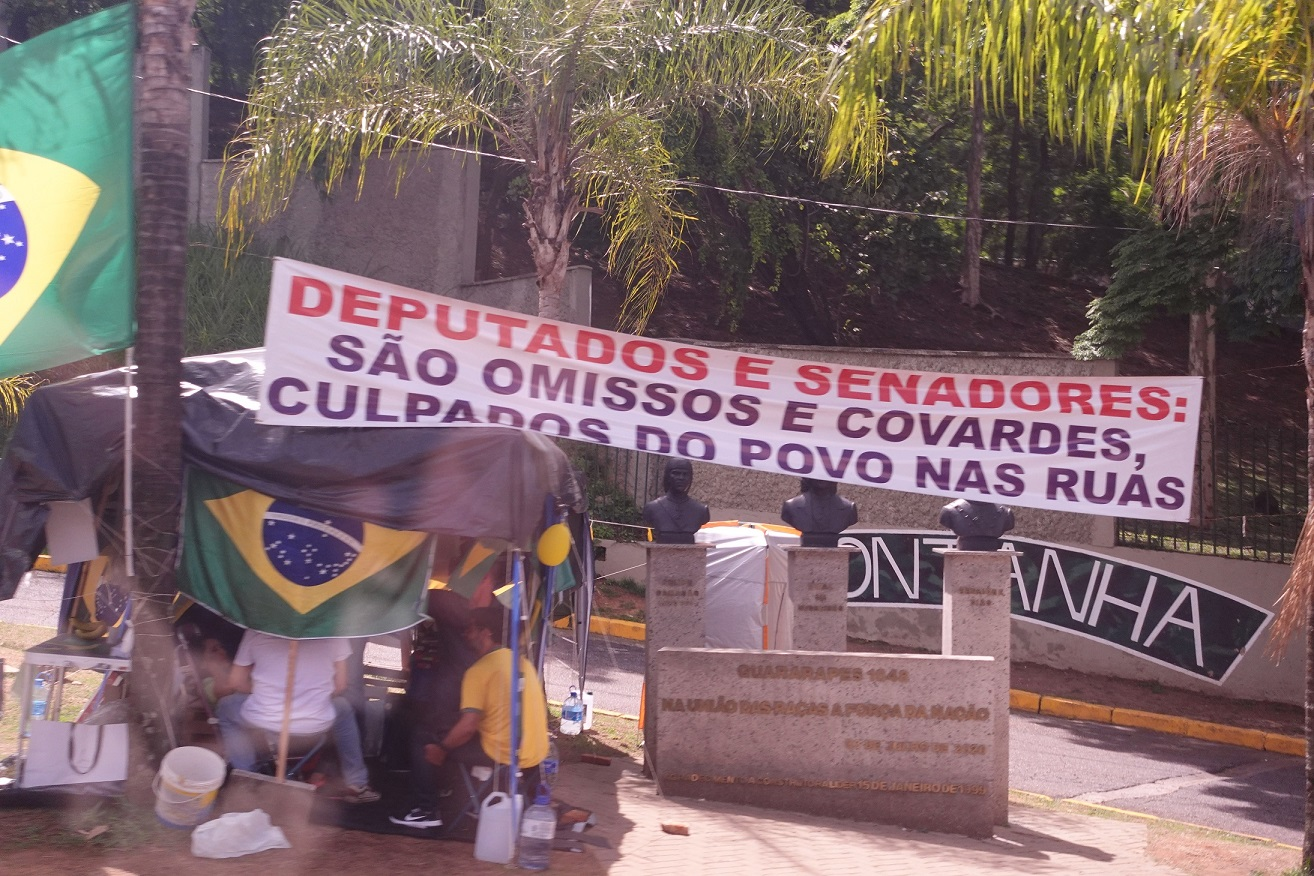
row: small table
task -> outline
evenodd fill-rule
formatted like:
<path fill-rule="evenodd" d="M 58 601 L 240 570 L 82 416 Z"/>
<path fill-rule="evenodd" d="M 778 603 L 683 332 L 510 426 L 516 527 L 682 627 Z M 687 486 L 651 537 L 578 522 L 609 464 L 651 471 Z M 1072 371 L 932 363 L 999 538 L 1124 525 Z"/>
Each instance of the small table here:
<path fill-rule="evenodd" d="M 19 725 L 18 756 L 21 763 L 24 756 L 33 696 L 33 681 L 39 672 L 51 672 L 52 677 L 47 703 L 45 720 L 57 720 L 61 709 L 64 677 L 67 672 L 85 670 L 127 673 L 130 669 L 130 658 L 112 656 L 110 643 L 106 640 L 90 643 L 71 636 L 58 636 L 27 649 L 16 683 L 19 694 Z"/>

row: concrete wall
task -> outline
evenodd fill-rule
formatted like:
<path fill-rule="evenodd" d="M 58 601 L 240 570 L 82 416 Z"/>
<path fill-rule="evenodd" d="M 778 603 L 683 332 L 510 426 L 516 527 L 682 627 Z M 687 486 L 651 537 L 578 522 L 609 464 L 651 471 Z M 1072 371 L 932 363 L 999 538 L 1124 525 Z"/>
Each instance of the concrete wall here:
<path fill-rule="evenodd" d="M 353 179 L 329 196 L 307 180 L 296 186 L 285 210 L 257 231 L 259 237 L 282 244 L 289 256 L 323 266 L 437 294 L 449 294 L 474 280 L 476 221 L 478 213 L 479 163 L 441 151 L 422 158 L 406 153 L 397 156 L 408 169 L 399 186 L 392 161 L 375 157 L 367 162 L 365 185 L 357 198 Z M 195 221 L 199 224 L 213 223 L 217 215 L 218 183 L 222 161 L 205 161 L 201 169 L 202 192 Z"/>
<path fill-rule="evenodd" d="M 476 158 L 435 149 L 423 157 L 408 151 L 368 160 L 364 186 L 357 197 L 354 179 L 328 196 L 307 179 L 296 186 L 285 210 L 255 232 L 259 238 L 277 244 L 291 258 L 407 287 L 525 313 L 537 313 L 537 288 L 533 275 L 474 283 L 480 176 L 480 165 Z M 197 164 L 198 191 L 191 220 L 203 226 L 217 222 L 223 161 L 208 160 Z M 569 321 L 589 325 L 591 316 L 591 270 L 584 265 L 568 269 L 566 294 Z M 407 171 L 398 182 L 397 168 Z"/>
<path fill-rule="evenodd" d="M 532 275 L 485 281 L 463 286 L 459 297 L 472 302 L 506 310 L 532 314 L 537 312 L 537 295 L 536 278 Z M 574 266 L 567 269 L 566 282 L 566 295 L 568 310 L 566 321 L 589 326 L 591 315 L 591 269 L 586 266 Z"/>

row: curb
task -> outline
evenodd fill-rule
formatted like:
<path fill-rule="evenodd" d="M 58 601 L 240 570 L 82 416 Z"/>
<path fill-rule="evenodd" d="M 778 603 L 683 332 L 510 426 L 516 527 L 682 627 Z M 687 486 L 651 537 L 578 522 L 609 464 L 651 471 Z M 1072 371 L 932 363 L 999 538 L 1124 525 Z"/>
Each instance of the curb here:
<path fill-rule="evenodd" d="M 1300 757 L 1306 755 L 1306 742 L 1303 738 L 1131 709 L 1118 708 L 1012 689 L 1009 698 L 1011 710 L 1145 729 L 1168 734 Z M 646 627 L 643 623 L 595 617 L 590 622 L 591 633 L 642 641 L 646 636 Z M 573 619 L 566 617 L 554 623 L 557 628 L 570 628 Z"/>
<path fill-rule="evenodd" d="M 1301 851 L 1300 847 L 1283 843 L 1269 838 L 1206 826 L 1191 822 L 1165 818 L 1146 813 L 1118 808 L 1071 798 L 1055 798 L 1040 793 L 1010 789 L 1009 794 L 1010 798 L 1021 798 L 1018 802 L 1060 807 L 1072 807 L 1086 810 L 1093 814 L 1120 817 L 1148 823 L 1152 822 L 1189 828 L 1212 834 L 1224 834 L 1237 839 L 1294 851 Z"/>
<path fill-rule="evenodd" d="M 67 566 L 52 564 L 49 556 L 44 554 L 39 556 L 31 568 L 37 571 L 64 574 L 67 570 Z"/>

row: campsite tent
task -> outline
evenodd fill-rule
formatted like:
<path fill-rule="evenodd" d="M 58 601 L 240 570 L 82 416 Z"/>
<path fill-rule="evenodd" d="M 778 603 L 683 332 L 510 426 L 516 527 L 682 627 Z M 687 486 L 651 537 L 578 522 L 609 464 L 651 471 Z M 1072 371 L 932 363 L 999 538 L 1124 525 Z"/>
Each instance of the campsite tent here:
<path fill-rule="evenodd" d="M 399 428 L 305 428 L 262 425 L 255 420 L 264 361 L 262 349 L 184 359 L 184 453 L 186 463 L 258 491 L 320 512 L 343 514 L 386 527 L 502 540 L 528 550 L 543 527 L 545 497 L 578 512 L 584 510 L 584 490 L 564 453 L 546 436 L 497 427 Z M 40 388 L 27 403 L 0 468 L 0 599 L 10 598 L 43 546 L 48 502 L 99 498 L 114 486 L 123 473 L 125 369 L 115 369 Z"/>
<path fill-rule="evenodd" d="M 785 548 L 799 544 L 799 532 L 786 527 L 759 523 L 713 522 L 702 527 L 695 535 L 696 543 L 712 545 L 715 549 L 708 552 L 705 618 L 705 639 L 707 647 L 780 650 L 792 648 L 792 607 L 787 590 L 787 560 Z"/>

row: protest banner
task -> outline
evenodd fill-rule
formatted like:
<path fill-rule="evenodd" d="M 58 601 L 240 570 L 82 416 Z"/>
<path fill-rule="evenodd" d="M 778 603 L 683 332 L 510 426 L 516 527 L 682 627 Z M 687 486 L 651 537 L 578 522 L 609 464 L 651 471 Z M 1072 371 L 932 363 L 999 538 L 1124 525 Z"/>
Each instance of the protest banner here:
<path fill-rule="evenodd" d="M 896 490 L 1074 512 L 1167 520 L 1188 519 L 1200 399 L 1199 377 L 1054 377 L 953 374 L 868 368 L 714 349 L 567 324 L 450 299 L 280 258 L 273 271 L 266 335 L 266 368 L 258 420 L 279 425 L 416 427 L 498 425 L 584 441 L 746 468 Z"/>

